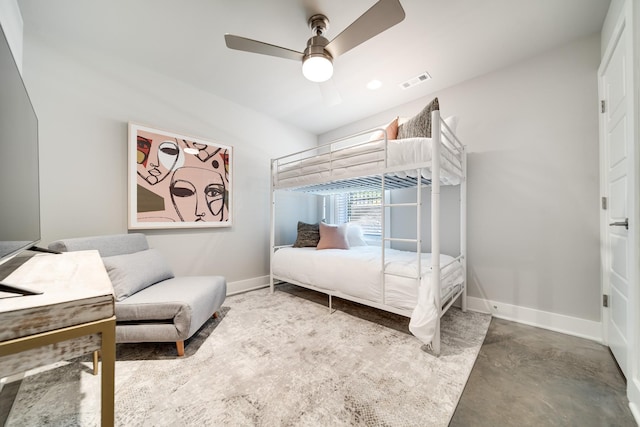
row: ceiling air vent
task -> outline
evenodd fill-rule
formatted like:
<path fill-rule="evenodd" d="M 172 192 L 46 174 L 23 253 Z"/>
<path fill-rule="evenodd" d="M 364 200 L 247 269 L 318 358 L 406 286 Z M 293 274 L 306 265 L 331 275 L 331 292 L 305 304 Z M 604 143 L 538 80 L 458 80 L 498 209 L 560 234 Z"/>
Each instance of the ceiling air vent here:
<path fill-rule="evenodd" d="M 400 86 L 403 89 L 407 89 L 414 86 L 431 79 L 431 77 L 429 73 L 428 72 L 424 72 L 420 74 L 401 83 Z"/>

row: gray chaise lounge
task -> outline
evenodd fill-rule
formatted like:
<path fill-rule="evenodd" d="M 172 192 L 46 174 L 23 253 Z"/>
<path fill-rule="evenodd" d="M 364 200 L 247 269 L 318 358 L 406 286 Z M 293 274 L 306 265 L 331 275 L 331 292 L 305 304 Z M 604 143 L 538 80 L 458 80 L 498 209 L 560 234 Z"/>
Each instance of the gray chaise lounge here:
<path fill-rule="evenodd" d="M 140 233 L 62 239 L 49 244 L 49 249 L 63 252 L 98 249 L 114 287 L 116 323 L 116 342 L 121 343 L 152 342 L 176 342 L 178 356 L 184 356 L 184 341 L 192 336 L 212 316 L 217 317 L 217 312 L 226 298 L 226 279 L 221 276 L 195 276 L 175 277 L 165 259 L 157 250 L 149 248 L 145 235 Z"/>

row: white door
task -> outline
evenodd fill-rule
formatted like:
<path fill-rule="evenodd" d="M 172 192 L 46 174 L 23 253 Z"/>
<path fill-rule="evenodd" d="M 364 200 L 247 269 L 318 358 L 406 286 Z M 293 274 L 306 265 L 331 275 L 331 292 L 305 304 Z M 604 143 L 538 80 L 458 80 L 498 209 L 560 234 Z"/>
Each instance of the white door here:
<path fill-rule="evenodd" d="M 634 226 L 634 180 L 633 109 L 633 90 L 630 34 L 630 30 L 623 19 L 618 26 L 605 53 L 599 72 L 599 88 L 602 105 L 600 127 L 601 131 L 600 146 L 601 191 L 604 198 L 602 208 L 602 244 L 603 290 L 608 299 L 608 308 L 603 310 L 603 321 L 605 325 L 605 339 L 624 374 L 628 376 L 630 343 L 635 326 L 632 321 L 632 314 L 631 286 L 635 286 L 634 276 L 635 266 L 633 230 Z"/>

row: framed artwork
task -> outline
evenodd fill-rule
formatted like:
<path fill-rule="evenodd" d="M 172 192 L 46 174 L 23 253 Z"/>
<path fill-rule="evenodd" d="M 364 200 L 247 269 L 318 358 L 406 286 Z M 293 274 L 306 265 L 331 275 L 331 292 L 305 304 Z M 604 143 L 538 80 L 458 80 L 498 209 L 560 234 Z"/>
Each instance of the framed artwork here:
<path fill-rule="evenodd" d="M 128 151 L 129 229 L 196 228 L 219 227 L 231 227 L 232 221 L 232 147 L 219 143 L 159 130 L 129 122 Z"/>

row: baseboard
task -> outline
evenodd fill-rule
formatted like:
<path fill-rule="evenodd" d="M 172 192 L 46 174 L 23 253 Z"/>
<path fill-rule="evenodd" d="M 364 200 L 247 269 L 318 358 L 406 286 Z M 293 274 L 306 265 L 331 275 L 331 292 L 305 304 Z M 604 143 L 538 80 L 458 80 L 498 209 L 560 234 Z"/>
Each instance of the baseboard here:
<path fill-rule="evenodd" d="M 498 318 L 517 322 L 595 341 L 602 343 L 602 323 L 549 312 L 468 296 L 467 301 L 468 308 L 473 311 L 488 313 Z M 269 286 L 269 275 L 227 283 L 227 296 L 263 288 Z"/>
<path fill-rule="evenodd" d="M 470 310 L 493 314 L 494 317 L 517 322 L 570 335 L 588 339 L 601 343 L 603 342 L 602 329 L 602 323 L 573 317 L 499 302 L 468 296 L 466 301 Z"/>
<path fill-rule="evenodd" d="M 227 296 L 245 292 L 262 288 L 269 286 L 270 275 L 265 275 L 267 276 L 262 276 L 244 280 L 231 282 L 227 282 Z"/>
<path fill-rule="evenodd" d="M 629 399 L 629 407 L 635 419 L 636 423 L 640 426 L 640 378 L 632 378 L 631 382 L 628 384 L 627 395 Z"/>
<path fill-rule="evenodd" d="M 3 387 L 5 384 L 21 380 L 25 377 L 25 373 L 21 371 L 21 373 L 16 374 L 8 376 L 9 377 L 0 378 L 0 391 L 1 393 Z"/>
<path fill-rule="evenodd" d="M 629 405 L 631 411 L 637 424 L 640 425 L 640 411 L 638 407 L 638 406 L 633 403 L 630 402 Z"/>

